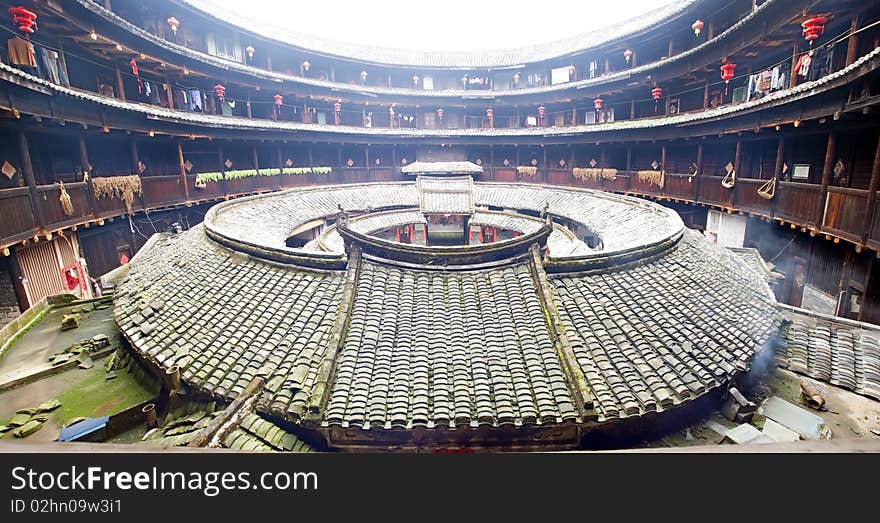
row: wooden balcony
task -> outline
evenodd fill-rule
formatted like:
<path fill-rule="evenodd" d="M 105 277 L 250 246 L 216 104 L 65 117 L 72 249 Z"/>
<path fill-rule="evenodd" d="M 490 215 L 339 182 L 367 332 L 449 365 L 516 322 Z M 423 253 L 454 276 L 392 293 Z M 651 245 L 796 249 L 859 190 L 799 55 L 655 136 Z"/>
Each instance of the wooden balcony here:
<path fill-rule="evenodd" d="M 534 177 L 518 177 L 514 168 L 488 169 L 483 178 L 492 181 L 542 183 L 544 172 L 552 185 L 580 187 L 657 198 L 681 199 L 724 209 L 734 209 L 773 218 L 800 226 L 815 228 L 821 225 L 821 232 L 834 235 L 858 244 L 866 243 L 870 248 L 880 248 L 880 200 L 871 209 L 870 217 L 866 216 L 868 191 L 833 187 L 828 188 L 827 202 L 822 200 L 822 186 L 782 181 L 773 200 L 762 198 L 756 192 L 765 180 L 739 179 L 733 189 L 721 187 L 721 177 L 705 176 L 692 178 L 686 174 L 667 174 L 663 188 L 639 180 L 635 173 L 619 171 L 614 180 L 577 180 L 571 173 L 571 169 L 546 169 Z M 290 188 L 327 184 L 398 181 L 407 178 L 391 167 L 357 168 L 334 169 L 330 174 L 289 175 L 266 174 L 233 180 L 207 182 L 201 189 L 195 186 L 196 175 L 178 176 L 148 176 L 142 178 L 142 195 L 134 200 L 130 212 L 153 210 Z M 66 216 L 59 200 L 61 188 L 57 185 L 36 186 L 34 200 L 27 187 L 0 190 L 0 246 L 8 246 L 37 235 L 84 223 L 127 214 L 125 203 L 117 198 L 95 198 L 88 183 L 79 182 L 64 185 L 73 205 L 73 213 Z M 864 231 L 865 223 L 870 223 L 869 231 Z"/>

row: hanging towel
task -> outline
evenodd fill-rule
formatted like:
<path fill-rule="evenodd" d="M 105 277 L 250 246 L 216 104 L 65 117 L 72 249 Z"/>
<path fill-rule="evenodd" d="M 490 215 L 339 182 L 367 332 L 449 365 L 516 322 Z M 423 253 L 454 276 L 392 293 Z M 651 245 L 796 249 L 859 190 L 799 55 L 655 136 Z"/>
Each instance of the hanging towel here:
<path fill-rule="evenodd" d="M 11 63 L 15 65 L 30 67 L 36 67 L 37 65 L 35 58 L 33 46 L 25 40 L 17 36 L 16 36 L 7 40 L 8 53 Z"/>

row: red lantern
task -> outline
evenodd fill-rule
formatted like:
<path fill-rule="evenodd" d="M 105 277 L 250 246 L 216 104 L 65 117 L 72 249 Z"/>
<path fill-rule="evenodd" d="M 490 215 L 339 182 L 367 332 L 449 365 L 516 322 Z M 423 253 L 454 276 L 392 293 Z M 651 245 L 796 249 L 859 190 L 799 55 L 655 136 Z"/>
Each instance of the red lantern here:
<path fill-rule="evenodd" d="M 225 97 L 225 88 L 222 84 L 218 84 L 214 86 L 214 90 L 216 95 L 220 101 L 223 101 Z"/>
<path fill-rule="evenodd" d="M 657 101 L 662 97 L 663 92 L 662 88 L 658 87 L 654 87 L 651 92 L 653 100 L 656 102 Z"/>
<path fill-rule="evenodd" d="M 572 65 L 574 64 L 570 65 L 568 69 L 569 75 L 571 77 L 573 77 L 575 75 L 576 69 L 574 65 Z"/>
<path fill-rule="evenodd" d="M 545 114 L 545 110 L 544 106 L 539 106 L 537 110 L 538 116 L 542 118 L 543 118 Z"/>
<path fill-rule="evenodd" d="M 166 22 L 168 23 L 173 33 L 176 35 L 177 30 L 180 23 L 174 16 L 170 16 L 172 17 L 167 18 Z"/>
<path fill-rule="evenodd" d="M 487 118 L 492 119 L 493 117 L 493 109 L 491 108 L 487 108 L 486 111 Z"/>
<path fill-rule="evenodd" d="M 436 112 L 438 117 L 438 118 L 442 120 L 444 112 L 445 111 L 441 108 L 438 108 Z"/>
<path fill-rule="evenodd" d="M 600 98 L 596 98 L 594 101 L 594 107 L 596 111 L 600 111 L 602 109 L 603 105 L 603 100 Z"/>
<path fill-rule="evenodd" d="M 814 16 L 809 18 L 802 23 L 803 34 L 805 39 L 812 45 L 812 42 L 820 37 L 824 32 L 824 27 L 828 18 L 820 16 Z"/>
<path fill-rule="evenodd" d="M 696 36 L 699 36 L 701 31 L 705 25 L 703 21 L 699 19 L 697 19 L 692 25 L 692 29 L 693 29 Z"/>
<path fill-rule="evenodd" d="M 277 95 L 274 95 L 274 101 L 275 105 L 279 107 L 282 105 L 283 101 L 283 96 L 279 94 L 275 94 Z"/>
<path fill-rule="evenodd" d="M 255 51 L 254 47 L 250 46 L 247 46 L 245 50 L 247 54 L 250 59 L 254 59 L 253 58 Z"/>
<path fill-rule="evenodd" d="M 18 6 L 14 7 L 10 7 L 7 11 L 13 16 L 13 24 L 17 26 L 19 30 L 25 33 L 30 34 L 34 33 L 37 29 L 36 21 L 37 15 L 31 11 L 28 10 L 22 6 Z"/>
<path fill-rule="evenodd" d="M 727 83 L 734 78 L 736 65 L 735 63 L 724 63 L 721 67 L 721 78 Z"/>
<path fill-rule="evenodd" d="M 630 63 L 631 58 L 634 52 L 629 49 L 626 49 L 623 53 L 627 64 Z"/>
<path fill-rule="evenodd" d="M 341 105 L 342 107 L 341 101 L 338 101 L 334 103 L 334 111 L 337 113 L 341 112 Z"/>

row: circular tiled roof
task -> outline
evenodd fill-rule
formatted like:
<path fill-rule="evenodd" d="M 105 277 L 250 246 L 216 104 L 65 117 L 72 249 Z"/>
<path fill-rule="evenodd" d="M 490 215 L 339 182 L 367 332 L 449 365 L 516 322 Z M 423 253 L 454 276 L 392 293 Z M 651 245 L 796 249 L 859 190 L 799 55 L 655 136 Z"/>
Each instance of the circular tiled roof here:
<path fill-rule="evenodd" d="M 624 197 L 524 184 L 474 184 L 476 205 L 550 209 L 568 219 L 588 224 L 602 238 L 606 255 L 663 243 L 664 249 L 597 269 L 588 261 L 574 261 L 580 270 L 556 266 L 533 248 L 505 264 L 445 271 L 362 256 L 357 249 L 334 270 L 317 271 L 290 260 L 279 264 L 267 251 L 305 258 L 317 253 L 283 246 L 288 233 L 317 217 L 333 215 L 340 204 L 349 209 L 417 205 L 412 183 L 322 187 L 296 190 L 218 204 L 210 211 L 204 224 L 182 234 L 165 236 L 137 255 L 116 291 L 114 317 L 121 331 L 142 356 L 160 367 L 178 366 L 189 392 L 232 400 L 259 377 L 264 381 L 255 405 L 262 414 L 285 419 L 293 428 L 331 447 L 465 445 L 525 445 L 549 448 L 576 447 L 598 430 L 680 408 L 728 383 L 738 373 L 748 369 L 755 354 L 776 339 L 781 318 L 764 277 L 734 253 L 684 229 L 678 216 L 656 205 Z"/>

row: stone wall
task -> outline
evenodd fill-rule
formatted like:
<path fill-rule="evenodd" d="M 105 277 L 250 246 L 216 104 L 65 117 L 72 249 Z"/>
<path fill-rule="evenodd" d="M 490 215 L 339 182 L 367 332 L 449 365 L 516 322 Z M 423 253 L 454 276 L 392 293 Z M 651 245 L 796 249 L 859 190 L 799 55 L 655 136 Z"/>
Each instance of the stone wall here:
<path fill-rule="evenodd" d="M 17 318 L 21 314 L 10 271 L 8 258 L 2 258 L 0 261 L 0 328 L 5 326 Z"/>

